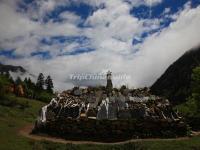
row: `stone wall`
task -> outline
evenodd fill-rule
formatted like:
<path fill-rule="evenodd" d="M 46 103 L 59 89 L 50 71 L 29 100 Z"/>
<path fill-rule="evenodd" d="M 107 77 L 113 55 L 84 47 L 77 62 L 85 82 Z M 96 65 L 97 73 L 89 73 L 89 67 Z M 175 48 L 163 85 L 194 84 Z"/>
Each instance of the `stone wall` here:
<path fill-rule="evenodd" d="M 183 136 L 186 136 L 188 132 L 188 126 L 184 123 L 180 121 L 179 122 L 163 120 L 152 120 L 148 119 L 144 120 L 102 120 L 87 119 L 82 119 L 77 120 L 69 119 L 61 119 L 54 121 L 48 122 L 47 121 L 45 125 L 35 128 L 32 133 L 45 133 L 54 136 L 72 140 L 86 140 L 99 141 L 108 142 L 121 141 L 136 138 L 171 138 Z"/>

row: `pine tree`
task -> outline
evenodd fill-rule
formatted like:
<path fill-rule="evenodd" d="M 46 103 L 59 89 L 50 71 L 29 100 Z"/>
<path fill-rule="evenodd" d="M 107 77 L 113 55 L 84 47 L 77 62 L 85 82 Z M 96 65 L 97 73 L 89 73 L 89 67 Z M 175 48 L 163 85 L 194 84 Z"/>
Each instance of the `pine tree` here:
<path fill-rule="evenodd" d="M 22 84 L 22 81 L 20 77 L 17 77 L 16 81 L 15 79 L 15 84 L 18 85 Z"/>
<path fill-rule="evenodd" d="M 24 82 L 27 83 L 28 81 L 27 77 L 25 77 Z"/>
<path fill-rule="evenodd" d="M 10 84 L 8 79 L 5 75 L 1 74 L 0 77 L 0 99 L 4 97 L 6 94 L 6 86 L 8 86 Z"/>
<path fill-rule="evenodd" d="M 53 87 L 53 82 L 50 76 L 51 75 L 47 76 L 46 81 L 45 79 L 46 88 L 49 93 L 53 93 L 53 89 L 54 85 Z"/>
<path fill-rule="evenodd" d="M 36 86 L 39 90 L 43 90 L 44 88 L 44 83 L 45 85 L 44 79 L 44 75 L 41 73 L 40 73 L 37 80 Z"/>
<path fill-rule="evenodd" d="M 5 78 L 6 76 L 9 80 L 11 76 L 9 72 L 5 72 Z"/>
<path fill-rule="evenodd" d="M 14 83 L 14 81 L 12 77 L 9 72 L 6 72 L 5 75 L 6 78 L 8 78 L 9 82 Z"/>
<path fill-rule="evenodd" d="M 28 88 L 33 90 L 34 88 L 35 90 L 35 85 L 33 81 L 32 83 L 32 81 L 29 76 L 28 80 L 26 77 L 24 81 L 26 83 Z"/>
<path fill-rule="evenodd" d="M 30 77 L 27 79 L 26 77 L 24 81 L 25 84 L 26 94 L 28 98 L 34 98 L 34 91 L 36 87 L 35 86 L 34 82 L 31 81 Z"/>

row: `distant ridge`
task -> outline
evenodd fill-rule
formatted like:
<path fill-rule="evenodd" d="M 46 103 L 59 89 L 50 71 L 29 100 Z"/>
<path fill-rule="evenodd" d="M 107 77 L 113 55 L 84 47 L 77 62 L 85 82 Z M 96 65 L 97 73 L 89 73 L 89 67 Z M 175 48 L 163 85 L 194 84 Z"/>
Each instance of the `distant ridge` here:
<path fill-rule="evenodd" d="M 200 46 L 196 47 L 198 48 L 194 48 L 190 50 L 187 52 L 171 65 L 168 68 L 160 78 L 152 85 L 151 90 L 152 93 L 158 95 L 163 96 L 167 98 L 174 104 L 178 104 L 186 101 L 186 98 L 190 96 L 191 92 L 190 89 L 190 85 L 191 79 L 192 69 L 200 65 Z"/>
<path fill-rule="evenodd" d="M 23 73 L 26 73 L 26 70 L 22 67 L 20 66 L 6 65 L 0 63 L 0 72 L 3 73 L 3 72 L 6 73 L 4 72 L 8 73 L 9 71 L 14 72 L 18 72 L 19 71 Z"/>

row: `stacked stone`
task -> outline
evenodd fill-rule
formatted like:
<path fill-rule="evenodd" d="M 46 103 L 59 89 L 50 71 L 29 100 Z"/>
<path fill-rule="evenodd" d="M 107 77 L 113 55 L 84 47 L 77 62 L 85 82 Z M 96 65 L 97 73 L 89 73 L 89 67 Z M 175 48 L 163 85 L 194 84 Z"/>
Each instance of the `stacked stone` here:
<path fill-rule="evenodd" d="M 176 112 L 174 112 L 171 108 L 169 101 L 160 97 L 149 94 L 149 90 L 146 88 L 134 90 L 130 90 L 126 88 L 120 92 L 117 90 L 113 90 L 108 97 L 106 89 L 89 88 L 87 89 L 74 88 L 74 89 L 62 92 L 61 94 L 58 94 L 54 101 L 50 103 L 42 109 L 44 113 L 41 113 L 40 119 L 43 120 L 42 122 L 45 122 L 46 118 L 45 118 L 45 113 L 48 116 L 54 116 L 58 118 L 60 117 L 77 119 L 81 116 L 96 119 L 107 119 L 111 120 L 120 119 L 129 119 L 146 118 L 163 119 L 167 120 L 168 119 L 175 120 L 180 119 Z M 54 115 L 49 115 L 46 113 L 52 114 L 53 111 Z"/>

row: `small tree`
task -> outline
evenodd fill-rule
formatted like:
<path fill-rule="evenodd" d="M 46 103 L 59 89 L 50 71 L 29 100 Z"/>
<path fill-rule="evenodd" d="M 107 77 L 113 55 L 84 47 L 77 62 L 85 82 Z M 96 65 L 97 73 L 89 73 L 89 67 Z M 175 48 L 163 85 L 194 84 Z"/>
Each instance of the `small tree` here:
<path fill-rule="evenodd" d="M 47 76 L 46 81 L 45 79 L 46 88 L 49 93 L 53 93 L 53 89 L 54 85 L 53 87 L 53 82 L 50 76 L 51 75 Z"/>
<path fill-rule="evenodd" d="M 27 85 L 28 88 L 34 90 L 35 88 L 35 83 L 31 81 L 33 80 L 30 79 L 30 76 L 28 79 L 24 81 Z"/>
<path fill-rule="evenodd" d="M 194 99 L 197 105 L 198 109 L 199 112 L 200 110 L 199 111 L 200 107 L 200 67 L 195 67 L 197 68 L 193 69 L 192 78 L 192 85 L 191 83 L 192 89 L 192 99 Z"/>
<path fill-rule="evenodd" d="M 24 82 L 27 83 L 28 81 L 28 80 L 25 76 Z"/>
<path fill-rule="evenodd" d="M 195 93 L 200 93 L 200 66 L 198 67 L 197 67 L 193 69 L 192 78 L 192 92 Z"/>
<path fill-rule="evenodd" d="M 20 77 L 17 77 L 16 81 L 15 79 L 15 84 L 18 85 L 22 84 L 22 81 Z"/>
<path fill-rule="evenodd" d="M 200 118 L 200 66 L 198 67 L 197 67 L 192 70 L 191 81 L 191 96 L 187 98 L 187 102 L 178 106 L 178 107 L 182 114 L 184 114 L 185 117 L 194 118 L 195 116 L 199 116 Z"/>
<path fill-rule="evenodd" d="M 4 75 L 0 75 L 0 99 L 5 96 L 6 90 L 6 86 L 10 85 L 9 84 L 9 81 L 7 77 Z"/>
<path fill-rule="evenodd" d="M 44 75 L 41 73 L 40 73 L 37 80 L 36 86 L 39 90 L 43 90 L 44 88 L 44 83 L 45 85 L 44 79 Z"/>

